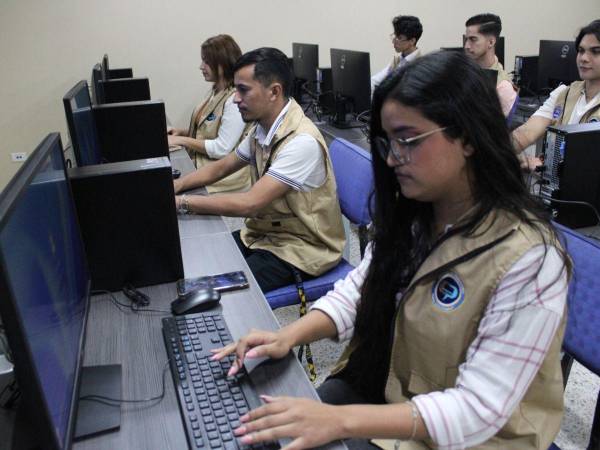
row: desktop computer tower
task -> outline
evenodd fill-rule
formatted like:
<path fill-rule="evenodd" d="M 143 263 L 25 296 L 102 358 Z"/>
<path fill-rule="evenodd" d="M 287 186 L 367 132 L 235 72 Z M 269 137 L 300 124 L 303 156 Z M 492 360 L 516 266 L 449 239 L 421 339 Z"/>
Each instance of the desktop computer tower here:
<path fill-rule="evenodd" d="M 568 125 L 548 127 L 543 144 L 544 164 L 545 168 L 541 175 L 541 195 L 545 198 L 544 202 L 551 208 L 556 221 L 566 226 L 573 228 L 592 226 L 598 224 L 598 218 L 593 208 L 600 212 L 600 123 L 588 123 L 584 124 Z M 584 202 L 592 206 L 579 203 L 568 202 Z M 554 199 L 559 201 L 550 201 Z"/>
<path fill-rule="evenodd" d="M 93 112 L 103 160 L 109 162 L 116 162 L 158 157 L 169 156 L 165 107 L 163 101 L 151 101 L 116 103 L 93 106 Z"/>
<path fill-rule="evenodd" d="M 119 78 L 117 79 L 108 79 L 99 81 L 99 88 L 102 93 L 103 103 L 116 103 L 151 100 L 149 81 L 149 78 Z"/>
<path fill-rule="evenodd" d="M 92 289 L 113 291 L 122 289 L 125 284 L 130 283 L 136 287 L 171 282 L 184 277 L 179 232 L 170 162 L 166 157 L 72 168 L 68 172 L 92 279 Z"/>
<path fill-rule="evenodd" d="M 539 56 L 523 56 L 517 55 L 515 56 L 514 73 L 514 82 L 521 90 L 519 94 L 521 97 L 532 96 L 538 94 L 538 66 Z"/>

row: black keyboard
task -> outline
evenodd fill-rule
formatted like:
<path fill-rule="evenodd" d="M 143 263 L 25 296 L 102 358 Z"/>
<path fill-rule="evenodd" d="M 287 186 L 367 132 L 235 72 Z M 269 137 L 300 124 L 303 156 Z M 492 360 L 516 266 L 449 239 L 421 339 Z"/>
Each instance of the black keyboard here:
<path fill-rule="evenodd" d="M 210 361 L 210 349 L 217 348 L 231 343 L 232 339 L 221 314 L 212 311 L 184 316 L 162 318 L 163 334 L 189 445 L 190 449 L 280 449 L 279 445 L 275 443 L 247 446 L 241 445 L 233 434 L 233 430 L 240 426 L 240 417 L 261 404 L 248 376 L 239 373 L 232 377 L 226 377 L 234 358 L 233 354 L 220 361 Z"/>

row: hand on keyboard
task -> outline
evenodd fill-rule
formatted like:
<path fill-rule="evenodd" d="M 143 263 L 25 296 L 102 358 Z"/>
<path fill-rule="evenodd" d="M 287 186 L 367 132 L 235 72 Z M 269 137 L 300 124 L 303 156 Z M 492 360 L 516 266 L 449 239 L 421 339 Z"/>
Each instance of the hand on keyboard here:
<path fill-rule="evenodd" d="M 237 341 L 222 348 L 213 349 L 210 351 L 214 354 L 210 359 L 218 361 L 233 353 L 236 353 L 236 358 L 228 372 L 228 376 L 235 375 L 242 368 L 245 358 L 252 358 L 267 357 L 277 359 L 285 357 L 290 351 L 292 346 L 284 337 L 281 333 L 257 330 L 252 330 L 249 334 L 241 338 Z"/>
<path fill-rule="evenodd" d="M 234 434 L 239 438 L 242 444 L 249 445 L 277 440 L 283 438 L 293 438 L 288 448 L 301 449 L 312 448 L 349 436 L 344 436 L 342 424 L 347 416 L 342 407 L 325 404 L 317 401 L 301 398 L 260 396 L 266 404 L 249 412 L 240 418 L 242 425 L 234 430 Z"/>

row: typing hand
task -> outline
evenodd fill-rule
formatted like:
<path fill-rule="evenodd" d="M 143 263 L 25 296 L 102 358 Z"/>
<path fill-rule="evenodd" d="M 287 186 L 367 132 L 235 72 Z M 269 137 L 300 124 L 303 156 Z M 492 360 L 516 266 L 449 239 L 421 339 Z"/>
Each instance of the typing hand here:
<path fill-rule="evenodd" d="M 257 330 L 251 330 L 249 334 L 241 338 L 236 342 L 222 348 L 210 350 L 214 355 L 210 358 L 213 360 L 220 360 L 224 357 L 232 353 L 236 352 L 236 359 L 228 372 L 228 376 L 234 375 L 242 368 L 245 358 L 252 358 L 267 357 L 277 359 L 285 357 L 291 351 L 291 346 L 279 332 L 273 332 Z"/>
<path fill-rule="evenodd" d="M 185 143 L 181 136 L 173 135 L 168 135 L 168 143 L 169 147 L 180 147 L 184 145 Z"/>
<path fill-rule="evenodd" d="M 292 442 L 281 450 L 297 450 L 319 446 L 338 439 L 343 438 L 343 419 L 341 407 L 321 403 L 313 400 L 289 397 L 272 397 L 262 395 L 262 399 L 266 404 L 248 413 L 240 418 L 242 425 L 234 430 L 234 434 L 240 438 L 240 442 L 246 445 L 277 440 L 283 438 L 293 438 Z"/>

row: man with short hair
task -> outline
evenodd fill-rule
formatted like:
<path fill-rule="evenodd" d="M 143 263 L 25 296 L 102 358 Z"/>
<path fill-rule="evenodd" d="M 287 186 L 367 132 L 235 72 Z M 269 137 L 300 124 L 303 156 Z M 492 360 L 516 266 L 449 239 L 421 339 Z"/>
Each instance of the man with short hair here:
<path fill-rule="evenodd" d="M 581 81 L 575 81 L 568 86 L 561 85 L 552 91 L 549 97 L 541 107 L 532 115 L 526 123 L 513 131 L 512 136 L 513 144 L 518 154 L 543 136 L 548 126 L 553 125 L 600 122 L 600 19 L 596 19 L 581 29 L 575 41 L 577 51 L 576 62 Z M 542 163 L 538 158 L 529 158 L 527 168 L 531 169 Z"/>
<path fill-rule="evenodd" d="M 511 78 L 500 63 L 495 53 L 495 47 L 502 29 L 501 19 L 497 15 L 489 13 L 475 15 L 468 19 L 465 24 L 466 28 L 464 47 L 466 54 L 474 60 L 481 68 L 491 70 L 497 71 L 497 90 L 504 116 L 508 116 L 516 100 L 517 94 L 515 87 L 512 83 Z"/>
<path fill-rule="evenodd" d="M 301 107 L 291 98 L 292 76 L 287 57 L 279 50 L 272 48 L 260 48 L 240 56 L 234 67 L 235 100 L 244 121 L 257 122 L 236 151 L 174 182 L 176 193 L 211 183 L 250 165 L 252 187 L 246 192 L 208 196 L 194 195 L 177 195 L 176 200 L 179 211 L 247 217 L 244 230 L 234 233 L 234 238 L 263 292 L 292 283 L 298 274 L 305 280 L 319 275 L 332 268 L 340 261 L 345 239 L 334 176 L 326 145 L 318 129 L 304 114 Z"/>
<path fill-rule="evenodd" d="M 394 31 L 390 36 L 396 53 L 389 65 L 375 75 L 371 79 L 371 92 L 394 70 L 402 67 L 420 56 L 420 51 L 416 45 L 421 36 L 423 31 L 419 18 L 412 16 L 405 16 L 401 15 L 395 17 L 392 21 Z"/>

